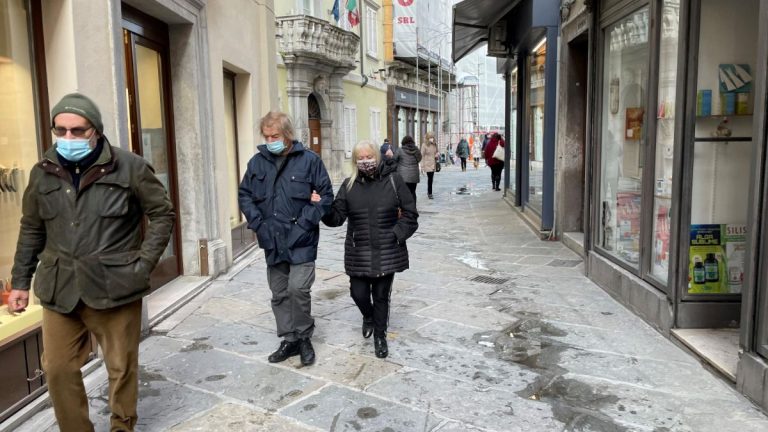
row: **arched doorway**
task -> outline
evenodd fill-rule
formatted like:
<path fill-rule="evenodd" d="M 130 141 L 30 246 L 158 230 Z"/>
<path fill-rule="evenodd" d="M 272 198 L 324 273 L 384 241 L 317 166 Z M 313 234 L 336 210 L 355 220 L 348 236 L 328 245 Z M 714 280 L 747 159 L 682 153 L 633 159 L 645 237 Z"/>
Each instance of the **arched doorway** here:
<path fill-rule="evenodd" d="M 321 154 L 322 147 L 321 122 L 322 117 L 320 105 L 314 94 L 310 94 L 307 101 L 308 105 L 308 122 L 310 135 L 309 142 L 309 148 L 320 156 Z"/>

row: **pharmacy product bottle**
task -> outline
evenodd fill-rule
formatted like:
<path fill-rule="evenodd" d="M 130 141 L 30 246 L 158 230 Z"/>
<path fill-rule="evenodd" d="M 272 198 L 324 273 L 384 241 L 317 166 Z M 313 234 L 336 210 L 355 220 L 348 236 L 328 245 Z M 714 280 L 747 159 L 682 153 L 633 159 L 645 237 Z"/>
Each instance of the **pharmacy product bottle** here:
<path fill-rule="evenodd" d="M 706 282 L 706 277 L 704 264 L 702 262 L 700 256 L 694 256 L 693 279 L 694 284 L 702 284 Z"/>
<path fill-rule="evenodd" d="M 705 276 L 707 282 L 717 282 L 719 279 L 719 265 L 714 253 L 707 253 L 706 258 L 704 262 Z"/>

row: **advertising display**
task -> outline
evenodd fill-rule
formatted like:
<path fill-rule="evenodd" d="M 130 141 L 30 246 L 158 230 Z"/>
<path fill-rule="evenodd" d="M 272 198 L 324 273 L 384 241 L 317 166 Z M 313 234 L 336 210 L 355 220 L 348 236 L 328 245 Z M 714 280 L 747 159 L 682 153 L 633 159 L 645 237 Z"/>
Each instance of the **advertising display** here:
<path fill-rule="evenodd" d="M 689 280 L 688 289 L 689 294 L 739 294 L 743 283 L 744 261 L 746 246 L 746 225 L 702 224 L 703 225 L 691 225 L 690 236 Z"/>

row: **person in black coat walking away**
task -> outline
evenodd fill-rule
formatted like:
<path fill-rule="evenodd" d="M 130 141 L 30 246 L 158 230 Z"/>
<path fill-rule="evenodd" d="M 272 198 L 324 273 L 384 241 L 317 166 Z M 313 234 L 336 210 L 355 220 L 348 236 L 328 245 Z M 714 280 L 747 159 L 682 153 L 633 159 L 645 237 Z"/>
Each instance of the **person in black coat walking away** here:
<path fill-rule="evenodd" d="M 363 317 L 362 334 L 366 339 L 374 335 L 375 355 L 380 359 L 388 356 L 388 348 L 386 339 L 391 289 L 395 273 L 408 269 L 409 263 L 406 242 L 418 228 L 418 215 L 415 203 L 408 187 L 396 170 L 396 163 L 388 158 L 380 162 L 380 153 L 372 142 L 362 141 L 353 148 L 352 159 L 356 167 L 352 176 L 344 180 L 333 202 L 331 211 L 321 219 L 325 224 L 332 227 L 342 226 L 347 220 L 347 232 L 344 257 L 345 271 L 350 278 L 350 292 Z M 320 196 L 313 193 L 313 200 L 320 201 Z"/>
<path fill-rule="evenodd" d="M 412 195 L 414 203 L 416 202 L 416 187 L 420 180 L 420 171 L 419 164 L 422 158 L 422 154 L 416 146 L 413 137 L 405 135 L 401 142 L 401 147 L 395 152 L 394 159 L 397 163 L 397 171 L 405 182 Z"/>
<path fill-rule="evenodd" d="M 493 157 L 494 152 L 498 146 L 504 147 L 505 145 L 504 141 L 498 133 L 494 133 L 485 148 L 484 155 L 487 165 L 491 169 L 492 189 L 496 191 L 500 191 L 501 174 L 504 166 L 504 162 Z"/>

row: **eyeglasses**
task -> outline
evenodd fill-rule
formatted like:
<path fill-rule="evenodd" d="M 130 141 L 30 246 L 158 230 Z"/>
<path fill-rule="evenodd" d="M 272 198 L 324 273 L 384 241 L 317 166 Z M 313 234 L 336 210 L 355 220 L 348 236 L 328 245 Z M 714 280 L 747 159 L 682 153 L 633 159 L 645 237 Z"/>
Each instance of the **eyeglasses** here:
<path fill-rule="evenodd" d="M 80 138 L 85 138 L 88 131 L 94 128 L 92 127 L 78 127 L 72 128 L 56 127 L 52 127 L 51 130 L 54 135 L 58 137 L 63 137 L 69 132 L 74 136 Z"/>

